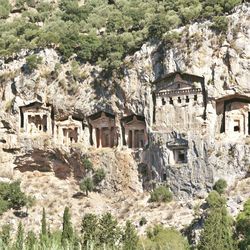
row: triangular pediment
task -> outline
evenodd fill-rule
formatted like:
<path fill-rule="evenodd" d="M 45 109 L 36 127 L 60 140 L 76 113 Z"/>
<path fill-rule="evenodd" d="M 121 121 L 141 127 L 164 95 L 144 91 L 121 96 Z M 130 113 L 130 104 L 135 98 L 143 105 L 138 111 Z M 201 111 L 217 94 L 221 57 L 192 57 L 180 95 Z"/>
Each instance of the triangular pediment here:
<path fill-rule="evenodd" d="M 168 75 L 155 83 L 156 85 L 156 92 L 159 92 L 163 90 L 170 90 L 168 91 L 175 90 L 181 90 L 194 89 L 201 88 L 204 79 L 198 76 L 188 74 L 184 73 L 175 72 Z"/>

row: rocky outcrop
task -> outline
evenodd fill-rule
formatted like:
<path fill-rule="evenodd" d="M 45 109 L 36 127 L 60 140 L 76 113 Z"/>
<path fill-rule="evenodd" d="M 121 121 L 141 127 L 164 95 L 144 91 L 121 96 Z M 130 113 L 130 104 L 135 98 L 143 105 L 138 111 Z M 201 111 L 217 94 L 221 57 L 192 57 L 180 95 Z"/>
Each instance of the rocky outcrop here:
<path fill-rule="evenodd" d="M 54 49 L 42 49 L 35 53 L 43 59 L 42 64 L 31 73 L 25 70 L 25 57 L 34 52 L 24 51 L 16 58 L 8 61 L 0 60 L 0 93 L 2 97 L 0 117 L 1 121 L 0 133 L 1 139 L 1 146 L 0 159 L 3 166 L 11 172 L 14 167 L 25 170 L 34 168 L 41 170 L 41 168 L 51 171 L 62 172 L 62 176 L 68 176 L 69 166 L 79 167 L 73 156 L 67 156 L 67 161 L 56 158 L 52 166 L 44 162 L 46 158 L 54 157 L 53 149 L 58 148 L 57 157 L 60 152 L 70 152 L 70 147 L 59 146 L 51 137 L 43 136 L 30 137 L 23 134 L 20 128 L 20 107 L 24 106 L 37 100 L 42 103 L 53 105 L 53 119 L 59 121 L 71 116 L 87 123 L 88 117 L 96 112 L 103 111 L 114 114 L 116 118 L 116 127 L 122 132 L 120 118 L 134 114 L 145 117 L 149 139 L 147 146 L 137 154 L 131 154 L 132 150 L 119 146 L 116 154 L 124 154 L 124 157 L 134 157 L 127 166 L 137 173 L 137 165 L 146 167 L 148 176 L 156 182 L 166 182 L 177 197 L 184 198 L 191 196 L 204 196 L 218 178 L 224 178 L 232 185 L 237 178 L 244 177 L 249 167 L 249 145 L 247 136 L 230 137 L 218 130 L 218 114 L 216 108 L 216 100 L 222 97 L 233 95 L 250 97 L 249 79 L 250 65 L 249 57 L 250 51 L 250 38 L 249 21 L 250 5 L 246 3 L 237 8 L 234 13 L 228 16 L 229 27 L 226 35 L 218 34 L 210 28 L 210 22 L 197 23 L 175 30 L 181 37 L 180 41 L 170 46 L 165 41 L 158 44 L 147 43 L 132 56 L 126 57 L 122 75 L 115 75 L 108 79 L 102 76 L 101 68 L 91 65 L 78 65 L 77 74 L 72 69 L 73 58 L 67 64 L 60 63 L 60 57 Z M 189 105 L 190 113 L 194 114 L 198 126 L 188 128 L 183 131 L 182 126 L 173 126 L 173 130 L 167 133 L 158 128 L 167 127 L 164 120 L 165 110 L 162 114 L 162 120 L 155 126 L 154 121 L 154 109 L 155 105 L 152 93 L 155 81 L 175 71 L 197 75 L 204 78 L 206 103 L 198 101 L 196 105 Z M 183 161 L 180 165 L 173 161 L 173 144 L 171 150 L 171 143 L 181 143 L 186 141 L 185 148 L 181 147 L 178 154 Z M 81 143 L 75 146 L 87 155 L 91 150 L 90 140 L 85 138 Z M 119 161 L 115 161 L 109 171 L 118 171 L 116 177 L 126 175 L 126 171 L 121 173 Z M 131 181 L 130 189 L 140 190 L 135 175 Z M 104 152 L 99 158 L 98 164 L 103 165 L 107 156 Z M 173 112 L 183 118 L 179 109 L 175 108 Z M 89 133 L 86 129 L 83 136 L 90 137 Z M 111 187 L 109 181 L 106 186 Z M 153 183 L 148 180 L 148 185 Z"/>

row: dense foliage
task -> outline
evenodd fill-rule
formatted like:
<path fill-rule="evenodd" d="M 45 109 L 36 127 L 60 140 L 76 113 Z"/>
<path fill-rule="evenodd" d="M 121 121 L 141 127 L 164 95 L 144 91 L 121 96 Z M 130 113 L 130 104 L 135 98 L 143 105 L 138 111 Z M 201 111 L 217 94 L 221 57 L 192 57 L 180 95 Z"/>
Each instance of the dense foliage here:
<path fill-rule="evenodd" d="M 80 250 L 100 249 L 125 250 L 138 250 L 142 249 L 147 250 L 167 249 L 182 250 L 191 249 L 188 243 L 181 233 L 174 229 L 169 228 L 165 228 L 161 225 L 157 225 L 147 228 L 145 236 L 139 236 L 135 227 L 129 220 L 125 225 L 120 224 L 110 213 L 106 213 L 99 216 L 91 213 L 84 215 L 82 221 L 80 230 L 75 230 L 71 221 L 70 210 L 67 206 L 64 211 L 62 226 L 62 230 L 50 231 L 50 226 L 46 220 L 46 211 L 43 209 L 41 221 L 41 229 L 38 236 L 32 231 L 25 230 L 24 224 L 20 220 L 16 233 L 13 233 L 13 228 L 9 225 L 3 225 L 0 231 L 0 249 L 13 250 L 33 250 L 37 249 L 42 250 L 50 250 L 54 249 L 61 250 L 69 249 Z M 244 250 L 249 248 L 249 236 L 250 204 L 249 199 L 244 206 L 244 210 L 237 216 L 236 225 L 235 237 L 233 237 L 233 220 L 228 216 L 225 204 L 225 198 L 215 191 L 212 191 L 206 200 L 208 205 L 207 214 L 201 235 L 200 242 L 197 249 L 202 250 L 231 250 L 237 250 L 237 242 L 240 250 Z"/>
<path fill-rule="evenodd" d="M 244 205 L 244 210 L 238 215 L 237 219 L 236 230 L 237 228 L 237 233 L 240 239 L 239 246 L 240 249 L 242 250 L 246 249 L 250 249 L 250 198 Z"/>
<path fill-rule="evenodd" d="M 166 249 L 181 250 L 185 250 L 190 249 L 188 243 L 184 237 L 177 231 L 173 229 L 167 229 L 165 228 L 161 225 L 157 225 L 152 228 L 148 229 L 147 233 L 147 237 L 141 239 L 138 246 L 138 249 L 149 250 Z"/>
<path fill-rule="evenodd" d="M 149 202 L 170 202 L 172 200 L 173 196 L 168 187 L 164 186 L 160 186 L 156 188 L 150 193 L 150 197 Z"/>
<path fill-rule="evenodd" d="M 102 250 L 100 249 L 125 250 L 150 249 L 150 250 L 159 249 L 168 249 L 183 250 L 188 249 L 188 244 L 184 237 L 178 232 L 172 229 L 166 229 L 159 225 L 156 226 L 148 230 L 146 237 L 139 237 L 134 225 L 128 220 L 124 226 L 119 225 L 117 220 L 109 212 L 99 216 L 92 214 L 86 214 L 83 218 L 80 233 L 73 229 L 71 221 L 69 208 L 66 207 L 64 211 L 63 222 L 62 221 L 63 227 L 62 231 L 49 232 L 49 226 L 46 225 L 46 214 L 44 209 L 43 212 L 41 222 L 42 225 L 39 239 L 32 231 L 25 233 L 24 227 L 21 221 L 19 224 L 16 234 L 11 236 L 11 227 L 5 224 L 0 232 L 0 249 L 22 250 L 33 250 L 37 249 L 42 250 L 50 250 L 55 249 L 59 250 L 72 249 L 79 250 L 84 249 L 88 250 L 93 249 Z"/>
<path fill-rule="evenodd" d="M 223 179 L 218 179 L 220 180 L 216 181 L 213 187 L 213 189 L 219 193 L 219 194 L 223 194 L 224 193 L 226 188 L 227 188 L 227 182 Z"/>
<path fill-rule="evenodd" d="M 52 47 L 56 48 L 66 60 L 73 55 L 77 54 L 77 59 L 81 62 L 90 62 L 94 64 L 98 64 L 105 68 L 115 68 L 121 65 L 124 56 L 139 49 L 142 44 L 149 39 L 162 38 L 163 34 L 172 29 L 181 25 L 185 25 L 197 20 L 208 19 L 213 19 L 215 23 L 213 27 L 221 32 L 227 30 L 227 19 L 222 16 L 242 1 L 240 0 L 194 0 L 190 1 L 184 0 L 171 1 L 148 0 L 86 0 L 83 6 L 76 0 L 62 0 L 58 3 L 49 3 L 45 1 L 23 0 L 17 0 L 15 5 L 11 5 L 9 0 L 0 0 L 0 56 L 10 57 L 14 55 L 22 49 L 27 49 L 32 50 L 37 48 Z M 5 21 L 13 13 L 20 13 L 11 21 Z"/>
<path fill-rule="evenodd" d="M 203 230 L 201 234 L 200 243 L 198 249 L 201 250 L 235 250 L 235 242 L 233 238 L 233 229 L 232 218 L 228 214 L 226 206 L 226 200 L 216 191 L 212 191 L 207 198 L 207 202 L 209 207 L 207 212 L 208 212 L 207 219 L 206 217 Z"/>
<path fill-rule="evenodd" d="M 32 205 L 33 201 L 34 201 L 32 197 L 26 196 L 24 192 L 21 191 L 20 185 L 20 181 L 14 181 L 16 182 L 9 183 L 5 183 L 1 182 L 0 185 L 0 215 L 4 213 L 6 211 L 11 208 L 15 209 L 19 209 L 24 206 L 28 206 Z"/>

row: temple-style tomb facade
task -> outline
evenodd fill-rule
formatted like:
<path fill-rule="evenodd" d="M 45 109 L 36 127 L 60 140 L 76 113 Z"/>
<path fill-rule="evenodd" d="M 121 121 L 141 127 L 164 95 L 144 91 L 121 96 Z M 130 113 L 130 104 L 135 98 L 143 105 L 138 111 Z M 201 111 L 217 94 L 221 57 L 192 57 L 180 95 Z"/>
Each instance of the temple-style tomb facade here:
<path fill-rule="evenodd" d="M 148 142 L 148 140 L 146 130 L 145 118 L 140 116 L 132 115 L 121 119 L 123 120 L 122 121 L 123 127 L 124 128 L 123 139 L 123 145 L 127 145 L 130 148 L 143 148 Z"/>
<path fill-rule="evenodd" d="M 186 139 L 179 137 L 181 136 L 178 136 L 174 137 L 170 140 L 167 143 L 167 147 L 170 151 L 171 152 L 169 155 L 169 163 L 172 165 L 179 164 L 183 164 L 188 162 L 188 156 L 187 158 L 188 148 L 188 142 Z"/>
<path fill-rule="evenodd" d="M 51 135 L 52 133 L 52 127 L 51 110 L 51 106 L 44 105 L 43 103 L 38 102 L 34 102 L 24 106 L 20 107 L 20 118 L 21 116 L 20 122 L 20 126 L 23 130 L 25 132 L 29 134 L 34 135 L 41 133 L 46 133 Z"/>
<path fill-rule="evenodd" d="M 218 119 L 217 120 L 217 133 L 224 133 L 229 136 L 244 135 L 250 135 L 250 97 L 245 96 L 236 94 L 227 96 L 221 98 L 216 101 L 216 110 Z"/>
<path fill-rule="evenodd" d="M 82 137 L 83 124 L 82 121 L 79 121 L 72 118 L 72 116 L 69 116 L 68 119 L 63 120 L 59 121 L 55 121 L 55 126 L 54 131 L 55 137 L 57 141 L 59 144 L 63 144 L 67 146 L 73 143 L 76 143 L 81 141 Z"/>
<path fill-rule="evenodd" d="M 154 83 L 153 99 L 154 101 L 154 110 L 153 119 L 155 130 L 167 132 L 176 131 L 186 132 L 192 128 L 193 130 L 196 124 L 200 124 L 203 119 L 205 119 L 206 96 L 204 82 L 204 78 L 202 77 L 185 73 L 176 72 L 170 74 L 159 80 Z"/>
<path fill-rule="evenodd" d="M 89 117 L 89 122 L 91 126 L 91 133 L 90 131 L 91 137 L 91 141 L 94 146 L 98 148 L 103 147 L 113 147 L 117 145 L 117 136 L 115 124 L 115 116 L 111 114 L 103 112 L 99 112 Z"/>

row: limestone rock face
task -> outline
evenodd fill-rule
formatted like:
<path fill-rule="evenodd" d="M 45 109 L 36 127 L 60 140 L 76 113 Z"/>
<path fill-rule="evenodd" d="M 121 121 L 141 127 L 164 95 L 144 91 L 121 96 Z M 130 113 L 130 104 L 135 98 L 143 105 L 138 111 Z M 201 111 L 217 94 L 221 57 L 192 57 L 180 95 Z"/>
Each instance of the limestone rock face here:
<path fill-rule="evenodd" d="M 0 94 L 2 99 L 0 105 L 0 161 L 2 165 L 2 175 L 10 176 L 13 168 L 27 169 L 27 164 L 41 170 L 43 154 L 49 158 L 53 156 L 55 148 L 61 152 L 71 152 L 72 147 L 88 154 L 94 147 L 89 116 L 101 111 L 112 114 L 115 118 L 115 127 L 118 138 L 117 152 L 129 158 L 128 166 L 137 174 L 137 167 L 146 169 L 147 176 L 142 176 L 145 188 L 152 186 L 156 182 L 166 182 L 177 197 L 204 196 L 218 178 L 224 178 L 232 185 L 237 178 L 243 178 L 249 169 L 250 159 L 249 137 L 247 116 L 249 112 L 250 85 L 249 81 L 250 77 L 250 5 L 246 2 L 228 16 L 229 26 L 226 35 L 219 34 L 212 30 L 209 22 L 197 23 L 174 30 L 181 35 L 181 40 L 170 46 L 169 43 L 160 42 L 156 44 L 147 43 L 132 56 L 126 58 L 122 76 L 113 75 L 110 79 L 103 78 L 100 67 L 87 64 L 78 66 L 78 75 L 72 71 L 72 60 L 64 64 L 60 63 L 60 57 L 54 49 L 43 49 L 36 53 L 43 59 L 42 64 L 30 74 L 25 71 L 26 57 L 34 52 L 24 51 L 15 59 L 7 61 L 0 59 Z M 34 102 L 39 102 L 50 106 L 52 127 L 50 135 L 43 133 L 33 136 L 22 127 L 21 108 Z M 122 138 L 123 128 L 120 119 L 131 115 L 137 115 L 145 118 L 148 140 L 144 148 L 135 152 L 124 145 Z M 156 94 L 165 94 L 163 100 L 154 98 L 157 81 L 174 72 L 185 73 L 202 78 L 205 86 L 199 91 L 197 85 L 180 86 L 182 95 L 178 96 L 179 90 L 170 89 L 168 84 Z M 62 139 L 55 139 L 53 127 L 69 117 L 82 123 L 81 141 L 74 140 L 74 145 L 70 143 L 72 139 L 68 130 L 67 146 Z M 67 175 L 70 161 L 77 168 L 76 161 L 68 156 L 67 161 L 55 160 L 54 165 L 44 165 L 45 169 Z M 232 115 L 232 132 L 221 125 L 226 123 L 227 115 L 230 115 L 229 102 L 236 100 L 247 104 L 236 114 Z M 118 179 L 123 175 L 116 157 L 110 170 Z M 136 187 L 131 184 L 125 188 L 140 190 L 138 179 L 134 174 L 131 181 Z M 98 164 L 105 165 L 102 161 L 107 157 L 104 150 L 103 157 L 98 156 Z M 236 123 L 245 120 L 244 131 Z M 107 182 L 106 187 L 118 186 Z M 222 111 L 218 108 L 221 101 L 223 106 Z M 194 88 L 199 93 L 195 98 Z M 171 99 L 177 105 L 171 106 Z M 62 128 L 60 136 L 65 136 Z"/>

